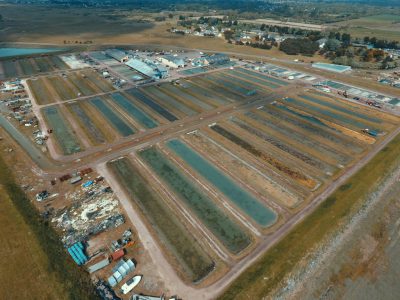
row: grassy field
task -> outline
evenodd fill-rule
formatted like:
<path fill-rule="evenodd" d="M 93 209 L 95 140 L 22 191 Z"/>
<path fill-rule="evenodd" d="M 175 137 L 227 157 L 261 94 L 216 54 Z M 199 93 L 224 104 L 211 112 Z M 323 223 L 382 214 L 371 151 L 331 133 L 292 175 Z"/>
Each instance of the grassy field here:
<path fill-rule="evenodd" d="M 64 40 L 75 43 L 75 41 L 82 42 L 90 40 L 95 40 L 100 36 L 105 37 L 111 37 L 117 34 L 130 34 L 140 32 L 147 29 L 151 29 L 154 25 L 149 22 L 137 21 L 135 17 L 135 13 L 130 14 L 119 10 L 101 9 L 92 9 L 72 8 L 68 9 L 57 7 L 29 5 L 23 5 L 1 4 L 0 9 L 4 18 L 1 26 L 8 29 L 0 32 L 0 40 L 7 42 L 25 42 L 28 40 L 33 41 L 38 38 L 56 41 L 62 45 Z"/>
<path fill-rule="evenodd" d="M 298 225 L 284 238 L 264 255 L 232 284 L 219 299 L 260 299 L 271 293 L 300 261 L 328 235 L 332 233 L 355 209 L 361 205 L 368 194 L 372 192 L 399 162 L 400 142 L 400 134 L 381 151 L 365 166 L 340 187 L 308 217 Z"/>
<path fill-rule="evenodd" d="M 40 218 L 30 201 L 14 182 L 12 174 L 0 156 L 0 192 L 2 196 L 0 203 L 0 242 L 2 246 L 0 250 L 0 294 L 2 299 L 97 299 L 87 274 L 77 267 L 69 257 L 59 240 L 58 236 L 52 228 Z"/>
<path fill-rule="evenodd" d="M 0 249 L 1 260 L 0 269 L 0 293 L 4 299 L 68 299 L 66 292 L 62 283 L 55 278 L 48 270 L 50 263 L 48 258 L 36 239 L 32 234 L 29 226 L 17 210 L 4 187 L 0 187 L 0 192 L 2 196 L 2 201 L 0 201 L 0 241 L 2 246 Z"/>
<path fill-rule="evenodd" d="M 359 37 L 361 38 L 365 36 L 373 37 L 374 36 L 379 39 L 394 40 L 400 41 L 400 15 L 384 14 L 379 15 L 374 15 L 356 19 L 336 23 L 332 24 L 341 28 L 341 31 L 350 33 L 354 37 Z"/>
<path fill-rule="evenodd" d="M 367 27 L 369 26 L 380 27 L 394 30 L 393 26 L 399 26 L 400 22 L 400 15 L 385 14 L 381 14 L 379 15 L 374 15 L 346 21 L 335 23 L 335 25 L 346 25 L 348 24 L 354 26 L 363 26 Z"/>

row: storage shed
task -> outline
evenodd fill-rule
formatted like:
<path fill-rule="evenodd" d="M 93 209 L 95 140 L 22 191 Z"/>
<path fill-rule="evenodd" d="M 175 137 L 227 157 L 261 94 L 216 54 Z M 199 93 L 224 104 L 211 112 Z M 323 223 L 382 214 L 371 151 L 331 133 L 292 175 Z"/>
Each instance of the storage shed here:
<path fill-rule="evenodd" d="M 111 254 L 112 261 L 113 260 L 115 261 L 121 258 L 125 255 L 125 253 L 123 249 L 120 249 Z"/>

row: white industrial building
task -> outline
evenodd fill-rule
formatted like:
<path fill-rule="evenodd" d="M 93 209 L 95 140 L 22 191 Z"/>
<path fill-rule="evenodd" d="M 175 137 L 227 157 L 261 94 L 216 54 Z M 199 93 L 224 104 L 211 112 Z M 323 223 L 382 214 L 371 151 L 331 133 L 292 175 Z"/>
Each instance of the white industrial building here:
<path fill-rule="evenodd" d="M 313 63 L 312 66 L 314 68 L 320 69 L 333 72 L 339 73 L 343 73 L 352 70 L 351 66 L 341 65 L 325 63 Z"/>
<path fill-rule="evenodd" d="M 159 57 L 159 61 L 167 67 L 176 69 L 177 68 L 182 68 L 185 66 L 185 62 L 184 59 L 181 58 L 176 56 L 168 55 L 164 55 L 166 56 Z"/>
<path fill-rule="evenodd" d="M 126 65 L 150 78 L 155 79 L 160 79 L 168 77 L 168 71 L 164 66 L 155 64 L 152 62 L 148 61 L 144 61 L 137 59 L 129 59 L 126 63 Z"/>
<path fill-rule="evenodd" d="M 225 55 L 226 54 L 216 53 L 218 54 L 209 55 L 200 57 L 193 60 L 192 63 L 193 66 L 198 66 L 217 65 L 222 65 L 228 63 L 230 60 L 229 56 Z"/>

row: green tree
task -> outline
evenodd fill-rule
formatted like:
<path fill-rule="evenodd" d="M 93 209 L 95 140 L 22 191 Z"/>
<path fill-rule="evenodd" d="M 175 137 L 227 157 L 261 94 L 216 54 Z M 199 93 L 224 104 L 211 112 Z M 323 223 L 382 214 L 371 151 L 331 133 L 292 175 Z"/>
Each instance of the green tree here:
<path fill-rule="evenodd" d="M 334 38 L 331 38 L 327 40 L 325 44 L 324 49 L 328 51 L 335 51 L 340 48 L 341 44 L 340 41 Z"/>
<path fill-rule="evenodd" d="M 351 35 L 347 33 L 343 33 L 341 37 L 341 40 L 345 46 L 346 46 L 350 45 L 351 41 Z"/>
<path fill-rule="evenodd" d="M 234 32 L 230 30 L 226 30 L 225 32 L 224 30 L 224 35 L 225 39 L 229 41 L 230 40 L 233 38 L 234 34 Z"/>
<path fill-rule="evenodd" d="M 318 43 L 314 42 L 307 38 L 301 39 L 287 38 L 289 39 L 284 40 L 280 45 L 280 50 L 284 52 L 289 55 L 294 55 L 301 54 L 305 55 L 310 56 L 314 55 L 316 51 L 318 51 L 319 47 Z"/>

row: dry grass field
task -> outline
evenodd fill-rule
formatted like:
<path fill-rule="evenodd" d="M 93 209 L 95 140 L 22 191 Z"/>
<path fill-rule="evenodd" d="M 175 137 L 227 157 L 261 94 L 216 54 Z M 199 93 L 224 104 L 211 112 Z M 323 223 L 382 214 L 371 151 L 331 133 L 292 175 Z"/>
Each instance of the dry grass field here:
<path fill-rule="evenodd" d="M 335 23 L 333 25 L 340 27 L 342 31 L 347 32 L 351 34 L 355 37 L 359 37 L 361 38 L 365 36 L 376 37 L 379 39 L 394 40 L 400 41 L 400 15 L 383 14 L 381 15 L 368 16 L 362 18 L 356 19 Z"/>
<path fill-rule="evenodd" d="M 54 275 L 48 271 L 50 262 L 43 248 L 36 239 L 30 228 L 13 204 L 4 187 L 0 186 L 1 199 L 0 204 L 0 242 L 2 246 L 0 249 L 0 255 L 2 259 L 0 266 L 0 294 L 2 299 L 68 299 L 67 294 L 62 283 L 56 279 Z"/>
<path fill-rule="evenodd" d="M 107 44 L 118 45 L 161 45 L 188 48 L 228 52 L 234 52 L 252 55 L 264 55 L 284 59 L 303 59 L 307 62 L 314 60 L 324 60 L 318 57 L 310 58 L 299 56 L 289 56 L 275 49 L 269 51 L 243 46 L 228 44 L 223 38 L 205 38 L 193 36 L 181 36 L 166 31 L 176 25 L 176 19 L 168 20 L 161 22 L 152 22 L 154 15 L 135 12 L 125 12 L 117 10 L 95 9 L 85 10 L 81 8 L 77 9 L 49 8 L 37 6 L 28 6 L 18 7 L 11 5 L 0 5 L 4 17 L 3 30 L 0 30 L 0 40 L 11 43 L 34 43 L 64 45 L 64 41 L 81 42 L 92 41 L 94 45 L 103 45 Z M 52 26 L 48 26 L 49 22 Z"/>
<path fill-rule="evenodd" d="M 0 4 L 0 10 L 4 19 L 3 28 L 0 32 L 0 40 L 7 42 L 46 42 L 62 44 L 64 40 L 82 41 L 95 40 L 100 36 L 105 39 L 109 38 L 116 35 L 142 31 L 154 27 L 150 22 L 138 21 L 132 20 L 131 16 L 119 14 L 117 11 L 106 9 L 70 9 L 40 6 L 31 6 L 27 5 L 19 6 Z"/>
<path fill-rule="evenodd" d="M 0 270 L 0 299 L 97 299 L 89 277 L 83 269 L 77 267 L 64 248 L 57 233 L 45 222 L 29 199 L 43 186 L 41 182 L 28 164 L 32 163 L 24 151 L 18 147 L 16 142 L 0 127 L 0 134 L 2 138 L 0 145 L 1 154 L 0 159 L 0 240 L 1 247 L 0 252 L 1 257 Z M 22 181 L 34 190 L 25 193 L 20 187 Z"/>

